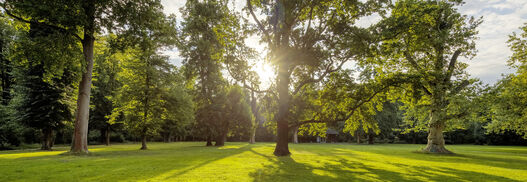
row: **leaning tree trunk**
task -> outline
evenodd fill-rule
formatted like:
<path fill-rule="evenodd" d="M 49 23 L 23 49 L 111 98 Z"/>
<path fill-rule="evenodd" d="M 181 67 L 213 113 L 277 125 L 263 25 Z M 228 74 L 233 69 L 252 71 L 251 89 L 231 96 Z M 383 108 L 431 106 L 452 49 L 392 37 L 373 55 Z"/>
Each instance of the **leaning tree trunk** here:
<path fill-rule="evenodd" d="M 42 143 L 41 150 L 52 150 L 53 140 L 53 130 L 50 128 L 46 128 L 42 130 Z"/>
<path fill-rule="evenodd" d="M 88 133 L 89 111 L 93 68 L 94 60 L 94 45 L 95 37 L 94 39 L 95 29 L 95 0 L 91 0 L 83 5 L 83 8 L 86 14 L 86 20 L 87 24 L 84 28 L 84 37 L 82 41 L 82 45 L 85 62 L 86 70 L 84 70 L 79 86 L 79 91 L 77 101 L 77 106 L 75 124 L 71 152 L 78 154 L 88 154 L 88 141 L 87 139 Z"/>
<path fill-rule="evenodd" d="M 278 73 L 277 86 L 279 101 L 278 100 L 279 108 L 277 118 L 277 143 L 274 151 L 274 155 L 279 156 L 285 156 L 290 155 L 290 152 L 288 146 L 289 139 L 288 134 L 289 133 L 288 118 L 287 116 L 289 111 L 289 86 L 290 80 L 289 75 L 288 64 L 286 63 L 287 59 L 282 59 L 279 65 Z"/>
<path fill-rule="evenodd" d="M 298 127 L 295 127 L 293 131 L 293 143 L 298 144 L 299 143 L 298 140 Z"/>
<path fill-rule="evenodd" d="M 427 146 L 423 149 L 424 152 L 435 153 L 453 153 L 451 152 L 445 148 L 445 143 L 443 134 L 443 130 L 445 126 L 445 122 L 441 119 L 445 117 L 440 117 L 445 113 L 441 113 L 441 109 L 435 109 L 435 108 L 431 110 L 430 116 L 429 130 Z"/>

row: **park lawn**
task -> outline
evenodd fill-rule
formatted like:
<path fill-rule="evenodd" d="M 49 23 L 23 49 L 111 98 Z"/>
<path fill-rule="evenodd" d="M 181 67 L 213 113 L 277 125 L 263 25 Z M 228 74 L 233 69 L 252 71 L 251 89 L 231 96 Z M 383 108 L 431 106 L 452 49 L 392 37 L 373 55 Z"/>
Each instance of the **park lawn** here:
<path fill-rule="evenodd" d="M 452 145 L 447 147 L 457 154 L 454 155 L 436 155 L 414 152 L 425 145 L 394 144 L 359 145 L 349 144 L 290 144 L 292 155 L 288 157 L 276 157 L 272 155 L 274 143 L 263 143 L 253 144 L 228 142 L 224 147 L 205 147 L 203 142 L 179 142 L 177 143 L 149 143 L 149 150 L 144 151 L 138 150 L 141 144 L 118 144 L 110 146 L 90 146 L 90 156 L 74 156 L 65 154 L 67 147 L 60 147 L 53 151 L 23 150 L 0 152 L 0 181 L 270 181 L 274 182 L 283 181 L 433 181 L 527 181 L 527 147 L 509 146 Z"/>

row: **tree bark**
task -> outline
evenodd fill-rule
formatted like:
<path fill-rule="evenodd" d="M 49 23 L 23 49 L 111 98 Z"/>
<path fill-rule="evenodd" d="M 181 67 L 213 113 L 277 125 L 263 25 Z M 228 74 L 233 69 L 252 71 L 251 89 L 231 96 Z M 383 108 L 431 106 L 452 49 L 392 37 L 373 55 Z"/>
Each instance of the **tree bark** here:
<path fill-rule="evenodd" d="M 252 127 L 254 128 L 252 129 L 250 138 L 249 143 L 251 144 L 255 144 L 256 143 L 255 138 L 256 131 L 256 127 Z"/>
<path fill-rule="evenodd" d="M 298 140 L 298 127 L 295 127 L 293 131 L 293 143 L 298 144 L 299 143 Z"/>
<path fill-rule="evenodd" d="M 147 142 L 146 144 L 147 140 L 146 134 L 142 134 L 142 147 L 139 149 L 143 150 L 147 150 Z"/>
<path fill-rule="evenodd" d="M 224 146 L 226 138 L 226 132 L 222 133 L 216 137 L 215 147 L 216 146 Z"/>
<path fill-rule="evenodd" d="M 445 148 L 445 143 L 443 134 L 443 130 L 445 126 L 445 122 L 442 120 L 442 116 L 446 113 L 442 113 L 441 109 L 437 108 L 433 108 L 431 111 L 430 115 L 429 132 L 427 139 L 428 139 L 427 145 L 423 150 L 424 152 L 435 153 L 443 153 L 447 154 L 453 152 L 451 152 Z"/>
<path fill-rule="evenodd" d="M 110 125 L 108 124 L 106 128 L 105 135 L 106 139 L 105 137 L 105 145 L 108 146 L 110 145 Z"/>
<path fill-rule="evenodd" d="M 72 142 L 71 152 L 77 154 L 88 154 L 88 142 L 87 138 L 88 132 L 89 112 L 92 78 L 93 65 L 94 61 L 94 39 L 95 27 L 95 1 L 93 0 L 88 1 L 90 2 L 86 2 L 83 8 L 87 16 L 86 22 L 87 23 L 84 28 L 84 37 L 82 41 L 83 55 L 84 55 L 86 70 L 83 72 L 81 80 L 79 84 L 79 91 L 77 101 L 77 106 L 75 124 L 73 141 Z"/>
<path fill-rule="evenodd" d="M 368 136 L 368 144 L 374 144 L 374 142 L 375 134 L 373 133 L 369 133 Z"/>
<path fill-rule="evenodd" d="M 286 156 L 291 154 L 288 147 L 289 137 L 288 138 L 289 131 L 288 124 L 289 102 L 289 89 L 290 77 L 288 67 L 287 60 L 282 58 L 280 61 L 278 71 L 277 88 L 278 92 L 279 102 L 278 100 L 279 108 L 277 118 L 277 143 L 274 152 L 274 156 Z"/>
<path fill-rule="evenodd" d="M 357 130 L 356 133 L 356 140 L 357 144 L 360 144 L 361 143 L 360 136 L 360 130 Z"/>
<path fill-rule="evenodd" d="M 52 150 L 53 140 L 53 130 L 50 128 L 46 128 L 42 129 L 42 143 L 41 150 Z"/>
<path fill-rule="evenodd" d="M 212 146 L 212 136 L 209 135 L 207 138 L 207 141 L 206 146 Z"/>
<path fill-rule="evenodd" d="M 256 142 L 255 139 L 256 129 L 257 129 L 259 125 L 258 116 L 258 109 L 256 105 L 256 102 L 255 93 L 253 89 L 251 92 L 251 107 L 252 113 L 255 119 L 254 125 L 251 129 L 250 137 L 249 142 L 250 144 L 254 144 Z"/>
<path fill-rule="evenodd" d="M 89 109 L 91 90 L 92 75 L 93 65 L 93 54 L 94 38 L 89 36 L 85 32 L 85 37 L 82 43 L 84 55 L 86 63 L 86 71 L 82 74 L 82 78 L 79 87 L 79 92 L 77 102 L 77 107 L 75 123 L 74 136 L 72 143 L 71 153 L 86 154 L 89 152 L 87 147 L 88 143 L 87 139 L 88 129 L 89 113 Z"/>

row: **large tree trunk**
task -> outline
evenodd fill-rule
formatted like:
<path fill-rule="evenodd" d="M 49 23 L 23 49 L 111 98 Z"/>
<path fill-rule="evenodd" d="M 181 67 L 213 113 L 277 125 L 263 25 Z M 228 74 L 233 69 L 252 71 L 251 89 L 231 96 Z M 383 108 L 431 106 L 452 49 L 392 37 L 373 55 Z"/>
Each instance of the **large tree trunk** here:
<path fill-rule="evenodd" d="M 206 146 L 212 146 L 213 145 L 212 142 L 212 136 L 209 135 L 207 138 L 207 141 Z"/>
<path fill-rule="evenodd" d="M 224 146 L 226 138 L 226 132 L 219 134 L 216 138 L 215 142 L 215 146 Z"/>
<path fill-rule="evenodd" d="M 299 143 L 298 140 L 298 127 L 295 127 L 293 131 L 293 143 L 298 144 Z"/>
<path fill-rule="evenodd" d="M 274 151 L 274 155 L 279 156 L 286 156 L 291 154 L 288 147 L 289 138 L 288 136 L 289 132 L 288 124 L 289 103 L 289 88 L 290 78 L 287 61 L 286 59 L 282 59 L 279 65 L 278 73 L 277 86 L 279 101 L 278 100 L 279 108 L 277 119 L 277 143 Z"/>
<path fill-rule="evenodd" d="M 91 90 L 92 75 L 93 65 L 93 54 L 94 38 L 89 35 L 88 36 L 85 31 L 85 37 L 83 42 L 82 42 L 85 61 L 86 61 L 86 69 L 82 75 L 81 81 L 79 85 L 79 90 L 77 102 L 77 107 L 75 123 L 74 134 L 71 150 L 72 153 L 83 154 L 88 153 L 88 143 L 87 139 L 88 129 L 89 113 L 89 109 Z"/>
<path fill-rule="evenodd" d="M 53 130 L 50 128 L 44 128 L 46 129 L 42 129 L 42 143 L 41 150 L 52 150 L 53 142 Z"/>
<path fill-rule="evenodd" d="M 451 152 L 445 148 L 445 143 L 443 135 L 443 130 L 445 126 L 445 122 L 442 119 L 442 115 L 445 115 L 445 113 L 442 113 L 441 109 L 437 108 L 433 108 L 431 111 L 430 116 L 429 130 L 427 146 L 423 149 L 424 152 L 435 153 L 453 153 Z"/>
<path fill-rule="evenodd" d="M 147 143 L 147 138 L 146 134 L 142 134 L 142 147 L 139 149 L 143 150 L 147 150 L 147 144 L 146 141 Z"/>
<path fill-rule="evenodd" d="M 95 0 L 91 0 L 85 3 L 83 8 L 87 16 L 86 19 L 87 24 L 84 28 L 84 37 L 82 41 L 83 53 L 85 61 L 86 70 L 84 70 L 79 86 L 79 91 L 77 101 L 77 106 L 75 124 L 74 133 L 71 150 L 72 153 L 81 154 L 88 154 L 88 142 L 87 137 L 88 133 L 89 111 L 91 90 L 92 78 L 94 50 L 94 46 L 95 20 Z"/>

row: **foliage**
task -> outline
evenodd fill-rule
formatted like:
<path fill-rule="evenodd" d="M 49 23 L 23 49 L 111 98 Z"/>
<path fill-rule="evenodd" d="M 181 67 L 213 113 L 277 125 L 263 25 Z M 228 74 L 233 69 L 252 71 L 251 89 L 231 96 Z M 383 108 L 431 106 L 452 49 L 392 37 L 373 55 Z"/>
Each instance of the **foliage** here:
<path fill-rule="evenodd" d="M 494 86 L 493 90 L 488 93 L 487 98 L 492 101 L 487 103 L 493 106 L 489 109 L 490 111 L 489 116 L 493 119 L 486 128 L 491 132 L 502 133 L 509 130 L 513 131 L 527 139 L 527 121 L 525 113 L 527 100 L 525 96 L 527 83 L 527 54 L 527 24 L 520 28 L 522 32 L 519 34 L 514 33 L 510 35 L 508 43 L 513 53 L 508 62 L 511 67 L 517 69 L 515 74 L 512 74 L 507 76 Z"/>

